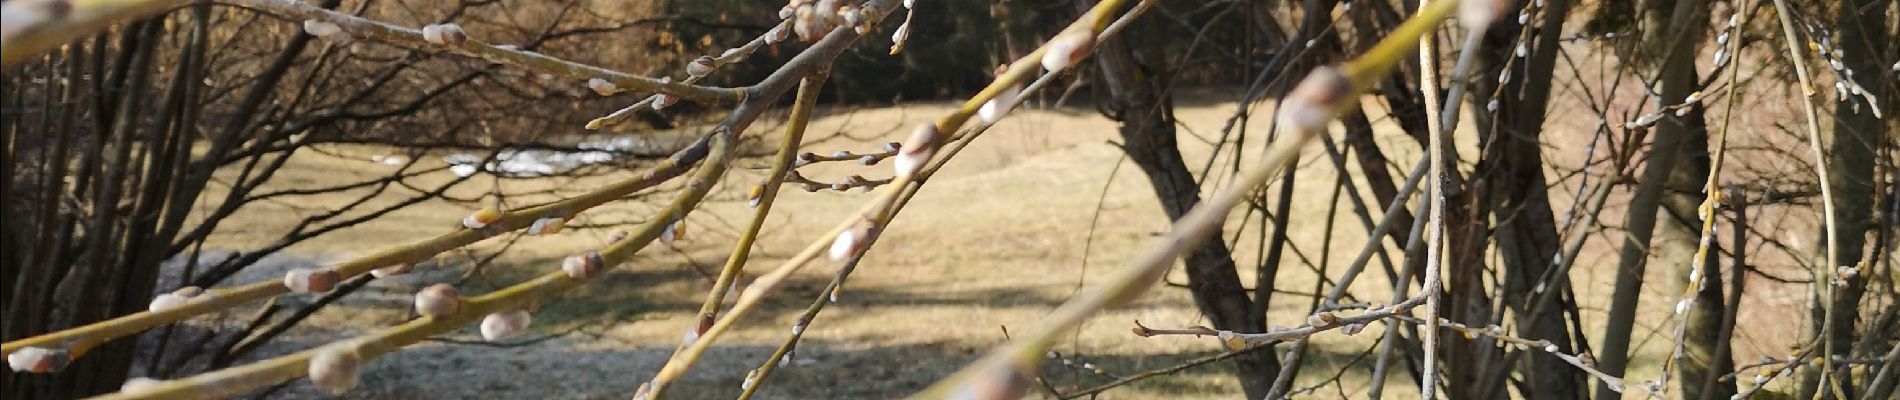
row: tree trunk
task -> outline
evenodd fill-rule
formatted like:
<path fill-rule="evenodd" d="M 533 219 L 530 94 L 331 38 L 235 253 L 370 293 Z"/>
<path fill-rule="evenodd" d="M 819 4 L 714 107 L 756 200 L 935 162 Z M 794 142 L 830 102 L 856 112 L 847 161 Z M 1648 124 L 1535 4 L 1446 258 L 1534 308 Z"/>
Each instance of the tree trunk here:
<path fill-rule="evenodd" d="M 1635 316 L 1641 293 L 1648 253 L 1665 187 L 1675 169 L 1685 142 L 1698 139 L 1692 136 L 1696 124 L 1685 118 L 1665 117 L 1653 126 L 1654 138 L 1642 176 L 1626 211 L 1626 236 L 1619 253 L 1615 284 L 1599 357 L 1599 370 L 1611 376 L 1623 376 L 1626 369 Z M 1706 3 L 1699 0 L 1682 1 L 1671 4 L 1658 0 L 1644 0 L 1638 9 L 1643 19 L 1641 49 L 1625 53 L 1635 59 L 1646 75 L 1657 77 L 1662 87 L 1658 102 L 1662 104 L 1678 103 L 1696 88 L 1693 44 L 1708 20 Z M 1596 400 L 1615 400 L 1619 394 L 1599 382 Z"/>
<path fill-rule="evenodd" d="M 1185 164 L 1176 144 L 1176 134 L 1171 102 L 1166 98 L 1165 81 L 1143 72 L 1125 38 L 1141 35 L 1120 35 L 1106 41 L 1095 56 L 1112 97 L 1109 108 L 1118 122 L 1126 153 L 1145 173 L 1170 220 L 1178 219 L 1199 202 L 1199 186 Z M 1265 332 L 1265 316 L 1257 313 L 1243 286 L 1225 241 L 1217 238 L 1207 240 L 1188 254 L 1185 261 L 1189 288 L 1197 306 L 1218 329 L 1249 333 Z M 1265 397 L 1280 366 L 1271 351 L 1257 351 L 1233 358 L 1241 385 L 1248 398 Z"/>
<path fill-rule="evenodd" d="M 1495 79 L 1478 79 L 1478 92 L 1486 95 L 1470 99 L 1475 113 L 1483 116 L 1490 92 L 1522 94 L 1499 97 L 1494 123 L 1479 125 L 1480 137 L 1494 138 L 1486 151 L 1485 179 L 1491 181 L 1488 199 L 1496 225 L 1496 244 L 1503 273 L 1503 296 L 1511 312 L 1516 314 L 1518 335 L 1528 339 L 1548 341 L 1567 354 L 1574 348 L 1566 329 L 1563 312 L 1553 308 L 1539 306 L 1536 315 L 1529 315 L 1543 278 L 1554 265 L 1550 260 L 1561 251 L 1560 237 L 1548 195 L 1540 145 L 1562 27 L 1568 15 L 1569 0 L 1551 0 L 1543 13 L 1543 28 L 1533 35 L 1534 43 L 1523 43 L 1533 50 L 1523 61 L 1510 65 L 1512 75 L 1523 77 L 1506 82 L 1500 92 Z M 1546 352 L 1532 351 L 1522 368 L 1526 383 L 1536 389 L 1522 393 L 1528 398 L 1574 400 L 1584 397 L 1584 376 L 1566 362 Z M 1483 56 L 1488 74 L 1495 77 L 1514 55 L 1517 33 L 1522 27 L 1503 20 L 1487 36 Z M 1511 372 L 1506 364 L 1480 378 L 1482 394 L 1495 396 Z"/>

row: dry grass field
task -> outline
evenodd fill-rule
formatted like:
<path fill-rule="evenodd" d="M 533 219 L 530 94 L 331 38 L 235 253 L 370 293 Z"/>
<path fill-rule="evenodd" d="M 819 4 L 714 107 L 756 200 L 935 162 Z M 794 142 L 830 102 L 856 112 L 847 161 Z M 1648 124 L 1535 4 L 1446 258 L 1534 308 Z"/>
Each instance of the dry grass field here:
<path fill-rule="evenodd" d="M 1140 170 L 1120 163 L 1114 124 L 1085 105 L 1020 111 L 978 140 L 931 182 L 888 230 L 833 303 L 814 322 L 794 360 L 765 383 L 764 399 L 889 398 L 910 394 L 1003 342 L 1006 330 L 1024 329 L 1083 285 L 1108 274 L 1143 240 L 1167 228 L 1167 222 Z M 649 246 L 631 263 L 536 312 L 533 333 L 497 346 L 482 343 L 472 327 L 367 363 L 363 386 L 345 395 L 350 398 L 622 399 L 658 368 L 679 342 L 739 228 L 750 216 L 743 192 L 762 178 L 765 160 L 743 159 L 702 209 L 688 217 L 688 236 L 671 246 Z M 292 352 L 409 319 L 408 294 L 429 283 L 461 280 L 464 293 L 482 293 L 557 267 L 559 257 L 605 243 L 611 228 L 577 229 L 552 237 L 495 238 L 442 257 L 435 269 L 375 283 L 320 313 L 250 359 Z M 1070 390 L 1220 351 L 1215 340 L 1180 337 L 1139 338 L 1128 333 L 1134 320 L 1155 328 L 1202 324 L 1184 288 L 1157 288 L 1132 305 L 1097 317 L 1057 347 L 1076 367 L 1051 362 L 1041 373 L 1059 388 Z M 762 313 L 724 338 L 674 393 L 688 399 L 732 398 L 740 391 L 740 382 L 788 333 L 794 314 L 815 299 L 838 265 L 819 261 L 768 302 Z M 383 218 L 296 245 L 226 284 L 274 279 L 286 268 L 326 263 L 442 233 L 470 209 L 426 201 Z M 1365 229 L 1347 205 L 1338 208 L 1330 250 L 1323 252 L 1325 213 L 1292 215 L 1294 253 L 1278 279 L 1283 294 L 1273 301 L 1271 322 L 1298 326 L 1315 289 L 1315 273 L 1299 261 L 1329 264 L 1333 277 L 1364 242 Z M 766 271 L 861 204 L 862 193 L 806 192 L 787 186 L 740 284 Z M 919 103 L 887 108 L 823 110 L 806 149 L 823 154 L 838 150 L 872 151 L 883 142 L 899 139 L 910 125 L 946 110 L 948 103 Z M 1313 398 L 1362 397 L 1370 361 L 1363 353 L 1384 329 L 1377 325 L 1354 337 L 1334 332 L 1319 336 L 1296 387 L 1317 386 Z M 281 189 L 319 187 L 387 174 L 393 167 L 373 161 L 385 148 L 322 147 L 298 154 L 277 180 Z M 266 245 L 298 217 L 323 211 L 308 204 L 340 204 L 368 191 L 254 205 L 229 223 L 204 257 Z M 1109 391 L 1102 398 L 1234 398 L 1239 392 L 1225 364 L 1212 364 Z M 1197 171 L 1234 106 L 1226 93 L 1198 93 L 1179 103 L 1183 150 Z M 576 193 L 611 177 L 523 180 L 478 176 L 447 192 L 457 198 L 477 198 L 501 185 L 507 193 L 541 193 L 507 197 L 508 208 L 546 201 L 549 193 Z M 1610 231 L 1593 240 L 1574 277 L 1586 320 L 1600 321 L 1610 291 L 1611 239 L 1621 232 Z M 1654 269 L 1637 337 L 1641 358 L 1653 359 L 1665 352 L 1666 301 L 1674 298 Z M 1296 210 L 1325 210 L 1338 172 L 1316 146 L 1300 163 Z M 1798 324 L 1756 324 L 1747 314 L 1735 350 L 1744 360 L 1779 352 Z M 575 223 L 606 225 L 635 223 L 657 206 L 634 199 L 584 213 Z M 806 176 L 831 182 L 853 173 L 876 179 L 889 175 L 888 167 L 824 162 L 802 170 Z M 1242 223 L 1238 211 L 1225 236 L 1247 238 L 1234 247 L 1249 286 L 1258 255 L 1251 243 L 1261 226 Z M 1379 137 L 1393 161 L 1408 167 L 1420 152 L 1395 126 L 1381 121 Z M 1588 130 L 1550 135 L 1554 162 L 1573 162 L 1577 155 L 1555 154 L 1588 142 Z M 1751 301 L 1799 302 L 1802 287 L 1753 285 Z M 1377 301 L 1390 297 L 1384 276 L 1375 269 L 1352 291 L 1356 298 Z M 1252 118 L 1245 162 L 1252 160 L 1270 119 Z M 329 398 L 300 380 L 275 394 L 292 398 Z M 444 171 L 408 180 L 417 188 L 431 188 L 454 178 Z M 1394 397 L 1416 397 L 1415 389 L 1394 373 Z M 764 120 L 747 134 L 774 136 L 778 120 Z M 394 187 L 378 201 L 392 202 L 417 192 Z M 1569 196 L 1552 196 L 1560 213 L 1571 208 Z M 443 154 L 427 154 L 422 165 L 440 165 Z M 505 248 L 506 252 L 473 271 L 476 262 Z M 279 301 L 294 305 L 314 297 L 291 295 Z M 1358 362 L 1335 381 L 1330 372 Z M 1620 222 L 1620 212 L 1611 210 L 1604 219 Z M 1098 366 L 1107 377 L 1079 367 Z M 1185 283 L 1178 270 L 1169 281 Z"/>

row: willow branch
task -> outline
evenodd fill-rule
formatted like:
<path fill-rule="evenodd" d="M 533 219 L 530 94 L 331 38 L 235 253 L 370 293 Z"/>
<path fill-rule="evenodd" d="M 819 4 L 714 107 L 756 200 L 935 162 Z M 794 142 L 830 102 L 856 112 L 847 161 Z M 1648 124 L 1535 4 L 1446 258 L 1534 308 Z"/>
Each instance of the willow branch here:
<path fill-rule="evenodd" d="M 435 48 L 510 66 L 523 70 L 562 76 L 583 82 L 593 79 L 602 79 L 622 88 L 671 94 L 684 98 L 714 104 L 733 104 L 745 99 L 746 91 L 742 89 L 699 86 L 686 83 L 629 74 L 595 66 L 573 62 L 509 46 L 492 44 L 471 38 L 460 44 L 437 44 L 429 42 L 419 30 L 327 10 L 296 0 L 219 0 L 226 3 L 259 10 L 285 18 L 323 21 L 334 24 L 353 37 L 368 39 L 402 47 L 425 49 Z"/>
<path fill-rule="evenodd" d="M 1815 158 L 1815 168 L 1822 193 L 1826 248 L 1824 257 L 1827 261 L 1817 273 L 1820 282 L 1816 285 L 1825 295 L 1819 306 L 1824 310 L 1824 316 L 1819 334 L 1822 341 L 1827 343 L 1821 352 L 1826 353 L 1832 350 L 1835 309 L 1833 299 L 1836 294 L 1833 283 L 1839 277 L 1836 268 L 1843 267 L 1837 260 L 1837 235 L 1845 233 L 1838 230 L 1836 222 L 1836 210 L 1826 158 L 1821 139 L 1818 112 L 1813 97 L 1815 93 L 1806 64 L 1806 54 L 1797 43 L 1799 41 L 1786 0 L 1774 0 L 1775 6 L 1788 52 L 1802 90 L 1802 104 L 1809 146 Z M 1833 370 L 1831 359 L 1823 357 L 1822 365 L 1816 398 L 1829 398 L 1834 387 L 1829 384 Z"/>
<path fill-rule="evenodd" d="M 384 249 L 367 256 L 328 266 L 343 279 L 348 279 L 382 267 L 418 263 L 442 252 L 465 246 L 504 232 L 528 227 L 536 220 L 553 217 L 570 219 L 576 214 L 681 175 L 708 153 L 707 141 L 702 140 L 634 177 L 619 181 L 566 200 L 504 213 L 500 221 L 482 229 L 460 229 L 431 239 Z M 93 348 L 108 341 L 135 334 L 160 325 L 178 322 L 196 316 L 210 313 L 291 291 L 280 279 L 221 289 L 210 289 L 175 308 L 137 313 L 70 329 L 17 340 L 0 345 L 0 352 L 9 354 L 28 347 L 50 347 L 65 351 L 70 358 L 77 359 Z"/>
<path fill-rule="evenodd" d="M 1256 167 L 1246 170 L 1242 177 L 1178 219 L 1168 234 L 1148 241 L 1124 267 L 1102 283 L 1086 289 L 1050 313 L 1031 330 L 920 393 L 914 398 L 1017 397 L 1026 391 L 1029 373 L 1040 364 L 1044 351 L 1064 333 L 1100 310 L 1132 301 L 1160 280 L 1180 255 L 1218 231 L 1228 212 L 1294 161 L 1306 142 L 1325 132 L 1325 127 L 1342 109 L 1357 105 L 1357 95 L 1365 91 L 1417 45 L 1417 39 L 1436 27 L 1455 7 L 1456 1 L 1442 1 L 1422 10 L 1416 17 L 1397 28 L 1388 39 L 1380 42 L 1368 54 L 1337 68 L 1319 68 L 1283 100 L 1284 110 L 1278 123 L 1287 125 L 1288 137 L 1272 144 Z"/>
<path fill-rule="evenodd" d="M 813 242 L 769 273 L 757 279 L 741 293 L 733 308 L 684 349 L 670 359 L 647 385 L 648 390 L 644 395 L 650 399 L 663 398 L 666 390 L 683 375 L 718 338 L 759 305 L 764 296 L 776 289 L 779 284 L 818 256 L 846 231 L 878 226 L 888 221 L 888 213 L 901 194 L 912 189 L 912 184 L 921 184 L 920 174 L 902 174 L 886 185 L 864 206 L 829 231 L 818 236 Z M 954 132 L 973 116 L 983 104 L 1020 84 L 1040 68 L 1037 62 L 1051 47 L 1045 45 L 1014 63 L 992 83 L 956 109 L 928 127 L 936 132 Z M 1091 38 L 1109 23 L 1110 11 L 1120 7 L 1122 0 L 1109 0 L 1101 3 L 1065 31 L 1088 33 Z M 865 5 L 864 10 L 882 16 L 894 11 L 897 5 L 896 1 L 875 1 Z M 905 146 L 926 146 L 920 165 L 928 161 L 929 153 L 942 144 L 941 134 L 929 139 L 936 143 L 910 143 Z M 848 27 L 840 27 L 829 35 L 855 38 L 857 34 Z"/>
<path fill-rule="evenodd" d="M 220 370 L 172 381 L 165 381 L 129 392 L 114 393 L 98 398 L 105 400 L 192 398 L 221 398 L 272 385 L 304 375 L 312 358 L 325 351 L 340 350 L 352 353 L 365 360 L 394 351 L 433 336 L 479 321 L 488 314 L 521 308 L 548 301 L 587 281 L 557 269 L 528 281 L 469 299 L 460 311 L 448 315 L 423 317 L 363 336 L 243 366 Z M 725 172 L 733 146 L 734 133 L 723 128 L 710 136 L 710 156 L 689 182 L 687 188 L 668 207 L 636 229 L 634 234 L 598 252 L 607 266 L 624 263 L 639 249 L 656 239 L 666 227 L 693 209 Z"/>

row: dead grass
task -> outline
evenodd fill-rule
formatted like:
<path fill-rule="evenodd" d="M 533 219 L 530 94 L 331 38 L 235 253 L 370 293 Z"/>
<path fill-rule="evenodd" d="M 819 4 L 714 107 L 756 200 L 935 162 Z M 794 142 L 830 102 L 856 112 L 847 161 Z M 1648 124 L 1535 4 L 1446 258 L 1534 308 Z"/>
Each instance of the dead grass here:
<path fill-rule="evenodd" d="M 1113 124 L 1084 107 L 1019 112 L 974 144 L 924 189 L 853 276 L 837 302 L 816 319 L 794 363 L 770 379 L 764 398 L 886 398 L 910 394 L 1004 341 L 1004 328 L 1023 330 L 1082 285 L 1105 276 L 1142 241 L 1168 226 L 1144 176 L 1131 164 L 1109 179 L 1120 157 Z M 678 343 L 710 281 L 693 269 L 711 272 L 723 261 L 735 231 L 749 216 L 743 192 L 761 179 L 763 161 L 744 160 L 715 192 L 712 202 L 689 217 L 690 236 L 675 249 L 652 246 L 611 275 L 535 313 L 535 335 L 559 335 L 549 340 L 515 347 L 427 343 L 374 360 L 354 398 L 623 398 L 654 372 Z M 1127 334 L 1133 320 L 1159 328 L 1203 324 L 1184 289 L 1162 287 L 1131 306 L 1101 315 L 1059 346 L 1061 352 L 1121 376 L 1217 352 L 1214 340 L 1173 337 L 1143 339 Z M 687 399 L 730 398 L 738 393 L 740 380 L 786 336 L 793 314 L 814 299 L 837 266 L 820 262 L 767 303 L 760 316 L 723 339 L 675 393 Z M 361 297 L 327 309 L 257 357 L 296 351 L 406 319 L 406 293 L 429 282 L 455 280 L 476 259 L 501 249 L 500 238 L 446 256 L 439 272 L 374 283 Z M 442 233 L 470 209 L 433 200 L 290 248 L 284 258 L 318 263 Z M 744 281 L 763 272 L 859 205 L 865 194 L 787 190 L 769 222 Z M 946 110 L 947 104 L 929 103 L 879 109 L 831 110 L 812 126 L 811 152 L 872 151 L 883 142 L 900 138 L 906 127 Z M 492 290 L 553 267 L 560 256 L 604 243 L 608 230 L 586 230 L 522 240 L 464 284 L 466 293 Z M 358 191 L 259 204 L 240 213 L 212 242 L 216 248 L 251 249 L 282 233 L 295 216 L 310 215 L 368 192 Z M 281 172 L 278 188 L 310 188 L 381 176 L 393 168 L 367 160 L 386 149 L 327 146 L 328 154 L 302 152 Z M 1301 164 L 1292 244 L 1318 263 L 1331 184 L 1337 173 L 1316 149 Z M 1215 364 L 1109 391 L 1104 398 L 1233 398 L 1239 394 L 1225 364 Z M 1235 106 L 1221 93 L 1196 93 L 1175 112 L 1184 125 L 1181 144 L 1193 169 L 1209 157 L 1211 141 Z M 1377 339 L 1377 326 L 1358 336 L 1322 335 L 1297 386 L 1320 383 Z M 1586 319 L 1596 323 L 1606 305 L 1613 257 L 1586 256 L 1574 276 Z M 1364 230 L 1348 208 L 1340 208 L 1329 263 L 1337 270 L 1363 245 Z M 578 223 L 638 222 L 654 206 L 630 200 L 582 215 Z M 586 190 L 600 179 L 502 180 L 506 192 Z M 803 169 L 806 176 L 831 182 L 850 174 L 887 177 L 889 168 L 831 162 Z M 1370 361 L 1362 361 L 1339 381 L 1312 394 L 1321 398 L 1362 396 Z M 1054 362 L 1042 372 L 1063 389 L 1092 386 L 1109 379 Z M 1383 119 L 1379 139 L 1395 162 L 1408 166 L 1420 152 Z M 1309 298 L 1282 294 L 1272 306 L 1272 323 L 1291 326 L 1302 322 Z M 1313 291 L 1315 275 L 1291 254 L 1278 279 L 1283 289 Z M 1639 330 L 1662 330 L 1670 290 L 1649 292 Z M 1391 292 L 1375 268 L 1352 291 L 1360 299 L 1385 300 Z M 492 191 L 496 182 L 484 176 L 451 189 L 449 195 L 472 199 Z M 1666 340 L 1639 334 L 1640 366 L 1663 353 Z M 1250 287 L 1257 255 L 1249 238 L 1235 253 Z M 1253 159 L 1269 118 L 1252 119 L 1245 162 Z M 1736 345 L 1740 357 L 1755 357 L 1782 348 L 1773 341 Z M 1559 146 L 1589 139 L 1584 127 L 1557 125 Z M 1235 217 L 1225 237 L 1253 238 L 1260 226 Z M 300 381 L 281 393 L 293 398 L 326 397 Z M 448 183 L 452 175 L 439 173 L 408 180 L 418 188 Z M 415 192 L 394 187 L 370 204 L 390 204 Z M 1398 374 L 1391 386 L 1394 397 L 1417 395 Z M 553 198 L 541 195 L 508 198 L 511 208 Z M 1611 254 L 1607 239 L 1594 239 L 1587 255 Z M 233 280 L 269 279 L 279 272 L 260 271 Z M 447 336 L 461 340 L 479 339 L 471 328 Z M 753 135 L 774 135 L 769 121 L 751 130 Z M 1559 212 L 1572 206 L 1565 195 L 1556 199 Z M 423 155 L 425 165 L 440 165 L 439 155 Z M 832 137 L 829 132 L 847 133 L 861 141 Z M 1635 376 L 1653 376 L 1654 370 L 1637 369 Z M 1225 182 L 1224 169 L 1209 180 Z M 1766 284 L 1750 289 L 1773 294 Z"/>

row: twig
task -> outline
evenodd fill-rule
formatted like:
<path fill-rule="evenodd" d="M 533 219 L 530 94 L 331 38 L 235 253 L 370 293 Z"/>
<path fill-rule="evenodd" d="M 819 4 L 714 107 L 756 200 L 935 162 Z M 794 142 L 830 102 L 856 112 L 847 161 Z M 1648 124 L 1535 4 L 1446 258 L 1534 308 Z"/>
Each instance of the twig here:
<path fill-rule="evenodd" d="M 1819 305 L 1824 311 L 1819 334 L 1824 354 L 1831 354 L 1833 346 L 1834 315 L 1836 311 L 1833 305 L 1837 292 L 1834 288 L 1834 282 L 1839 279 L 1837 269 L 1844 267 L 1837 260 L 1837 236 L 1846 233 L 1839 230 L 1836 221 L 1836 208 L 1825 154 L 1820 136 L 1818 112 L 1813 97 L 1815 93 L 1806 64 L 1806 54 L 1798 47 L 1799 38 L 1795 31 L 1790 10 L 1786 0 L 1774 0 L 1784 39 L 1803 94 L 1801 103 L 1803 107 L 1809 146 L 1815 158 L 1815 168 L 1822 193 L 1826 263 L 1817 274 L 1821 276 L 1815 287 L 1825 295 Z M 1832 398 L 1833 385 L 1829 384 L 1833 370 L 1831 359 L 1823 358 L 1816 398 Z"/>
<path fill-rule="evenodd" d="M 260 10 L 288 18 L 316 20 L 334 24 L 353 37 L 375 40 L 404 47 L 427 49 L 436 48 L 530 71 L 568 77 L 578 82 L 600 79 L 610 82 L 618 87 L 641 91 L 658 92 L 713 104 L 734 104 L 746 99 L 747 93 L 742 89 L 699 86 L 686 83 L 629 74 L 585 64 L 581 64 L 507 46 L 499 46 L 471 38 L 460 44 L 435 44 L 425 40 L 422 31 L 323 9 L 297 0 L 219 0 L 231 4 Z"/>

